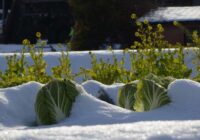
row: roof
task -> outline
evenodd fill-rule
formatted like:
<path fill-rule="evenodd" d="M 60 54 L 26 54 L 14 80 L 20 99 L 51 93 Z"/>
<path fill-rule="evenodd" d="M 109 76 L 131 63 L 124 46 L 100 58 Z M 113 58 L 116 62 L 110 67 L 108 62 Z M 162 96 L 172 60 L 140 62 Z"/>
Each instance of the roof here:
<path fill-rule="evenodd" d="M 21 0 L 28 3 L 33 3 L 46 2 L 58 2 L 67 1 L 65 0 Z"/>
<path fill-rule="evenodd" d="M 150 22 L 164 22 L 181 21 L 200 21 L 200 6 L 189 6 L 185 7 L 160 7 L 155 10 L 153 10 L 147 14 L 143 17 L 140 18 L 139 21 L 144 21 L 145 19 L 149 21 Z"/>

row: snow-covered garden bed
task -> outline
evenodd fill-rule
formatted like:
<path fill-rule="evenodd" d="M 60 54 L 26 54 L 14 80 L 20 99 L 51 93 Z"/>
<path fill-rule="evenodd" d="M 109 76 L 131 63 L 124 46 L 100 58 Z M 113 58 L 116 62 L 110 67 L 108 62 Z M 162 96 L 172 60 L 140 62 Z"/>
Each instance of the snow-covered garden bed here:
<path fill-rule="evenodd" d="M 135 112 L 107 103 L 96 98 L 102 88 L 107 93 L 114 103 L 117 103 L 118 91 L 124 84 L 122 83 L 109 85 L 105 85 L 99 82 L 92 80 L 84 81 L 83 83 L 81 78 L 75 80 L 80 84 L 83 89 L 81 94 L 77 96 L 72 108 L 70 117 L 57 124 L 48 126 L 36 126 L 36 115 L 34 107 L 36 95 L 43 84 L 36 82 L 29 82 L 15 87 L 0 89 L 0 139 L 39 139 L 37 140 L 46 139 L 108 139 L 147 139 L 151 140 L 178 139 L 200 139 L 200 111 L 198 107 L 200 104 L 200 84 L 191 80 L 182 79 L 176 80 L 169 85 L 167 90 L 171 101 L 171 103 L 162 107 L 146 112 Z M 80 67 L 90 68 L 90 58 L 87 51 L 84 52 L 70 52 L 69 56 L 71 61 L 71 66 L 74 73 L 78 72 Z M 48 64 L 47 72 L 51 73 L 50 68 L 58 64 L 58 59 L 61 53 L 45 53 L 44 58 Z M 92 53 L 96 54 L 97 58 L 112 58 L 112 53 L 105 51 L 95 51 Z M 187 66 L 194 69 L 192 61 L 194 56 L 193 51 L 186 54 L 185 59 Z M 11 54 L 4 53 L 0 55 L 0 63 L 1 61 L 0 69 L 5 70 L 6 68 L 6 62 L 4 57 Z M 115 54 L 119 60 L 122 56 L 122 51 L 115 51 Z M 129 68 L 128 63 L 125 63 L 125 67 Z M 125 62 L 130 58 L 127 55 Z M 196 75 L 194 70 L 192 76 Z M 29 60 L 31 64 L 31 61 L 28 55 Z"/>
<path fill-rule="evenodd" d="M 200 112 L 198 107 L 200 104 L 200 84 L 189 80 L 177 80 L 170 85 L 168 89 L 169 93 L 168 93 L 172 100 L 170 104 L 155 110 L 148 112 L 138 113 L 127 110 L 107 103 L 99 100 L 89 94 L 94 94 L 102 88 L 111 95 L 112 99 L 116 101 L 117 89 L 123 85 L 120 84 L 109 86 L 104 85 L 95 81 L 88 81 L 82 84 L 83 88 L 89 93 L 81 93 L 77 98 L 73 106 L 70 117 L 55 125 L 47 126 L 34 127 L 36 115 L 34 109 L 34 104 L 37 91 L 42 87 L 41 83 L 31 82 L 15 87 L 0 90 L 0 102 L 1 100 L 0 110 L 1 114 L 0 119 L 0 139 L 53 139 L 109 139 L 161 139 L 159 140 L 168 139 L 200 139 Z"/>

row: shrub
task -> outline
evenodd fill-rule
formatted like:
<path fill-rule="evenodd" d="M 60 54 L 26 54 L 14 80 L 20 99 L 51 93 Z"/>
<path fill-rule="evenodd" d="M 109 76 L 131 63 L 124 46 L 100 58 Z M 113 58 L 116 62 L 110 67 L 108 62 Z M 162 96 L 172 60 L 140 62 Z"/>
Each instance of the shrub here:
<path fill-rule="evenodd" d="M 136 33 L 135 34 L 136 37 L 138 37 L 138 41 L 135 41 L 131 48 L 136 49 L 128 54 L 130 54 L 131 71 L 130 69 L 132 80 L 133 80 L 137 78 L 141 79 L 142 78 L 149 73 L 153 73 L 160 76 L 171 76 L 177 78 L 188 78 L 190 75 L 192 71 L 188 68 L 184 62 L 184 58 L 185 56 L 183 51 L 184 47 L 180 44 L 172 45 L 165 40 L 163 35 L 164 29 L 161 24 L 158 24 L 156 28 L 153 28 L 148 21 L 144 21 L 143 23 L 141 22 L 137 22 L 138 29 Z"/>
<path fill-rule="evenodd" d="M 184 61 L 185 57 L 184 51 L 184 47 L 180 44 L 173 45 L 167 42 L 164 37 L 163 33 L 164 29 L 161 24 L 158 24 L 156 28 L 153 28 L 147 20 L 143 22 L 137 22 L 138 29 L 135 35 L 138 39 L 132 46 L 133 50 L 125 50 L 123 57 L 119 60 L 113 55 L 113 65 L 108 59 L 106 62 L 102 59 L 98 62 L 95 55 L 91 54 L 91 59 L 92 69 L 87 69 L 81 68 L 81 72 L 80 75 L 84 75 L 85 79 L 93 79 L 101 82 L 105 84 L 111 84 L 115 82 L 119 82 L 128 83 L 135 80 L 141 79 L 150 73 L 160 76 L 166 77 L 167 76 L 171 76 L 175 78 L 188 78 L 191 74 L 192 70 L 187 67 Z M 124 67 L 124 57 L 127 51 L 130 57 L 130 70 L 126 70 Z"/>
<path fill-rule="evenodd" d="M 27 67 L 29 76 L 30 76 L 33 81 L 37 81 L 43 83 L 47 83 L 51 78 L 46 72 L 47 64 L 45 60 L 44 59 L 44 49 L 43 47 L 47 44 L 44 42 L 42 42 L 41 38 L 41 34 L 42 33 L 38 32 L 36 34 L 37 39 L 37 43 L 35 45 L 29 44 L 27 44 L 27 47 L 28 49 L 33 62 L 33 65 L 28 65 Z"/>
<path fill-rule="evenodd" d="M 59 59 L 60 65 L 54 67 L 53 66 L 51 70 L 52 70 L 53 77 L 59 79 L 69 79 L 73 80 L 75 76 L 75 75 L 72 74 L 71 65 L 69 57 L 69 54 L 67 50 L 66 54 L 62 49 L 61 56 Z"/>
<path fill-rule="evenodd" d="M 20 57 L 16 54 L 10 56 L 6 56 L 7 66 L 7 68 L 4 73 L 2 71 L 0 74 L 0 86 L 1 88 L 15 86 L 26 82 L 31 81 L 28 77 L 27 79 L 27 69 L 26 67 L 27 63 L 25 53 L 25 49 L 23 48 L 21 52 Z"/>
<path fill-rule="evenodd" d="M 44 56 L 43 52 L 44 53 L 43 47 L 44 45 L 40 38 L 41 36 L 42 35 L 38 32 L 37 31 L 36 36 L 38 39 L 38 40 L 37 44 L 31 44 L 29 40 L 28 39 L 24 39 L 22 43 L 23 43 L 23 48 L 20 54 L 18 55 L 16 54 L 9 56 L 6 57 L 7 63 L 7 68 L 4 73 L 2 71 L 0 74 L 1 81 L 0 82 L 0 87 L 9 87 L 19 85 L 26 82 L 31 81 L 35 81 L 43 83 L 47 83 L 48 81 L 52 79 L 48 74 L 47 76 L 46 70 L 47 64 L 43 56 Z M 26 59 L 25 52 L 28 50 L 32 59 L 33 63 L 32 65 L 28 64 Z M 38 49 L 36 47 L 37 45 Z"/>
<path fill-rule="evenodd" d="M 96 80 L 105 84 L 112 84 L 116 82 L 120 82 L 123 79 L 124 75 L 127 71 L 124 67 L 124 59 L 121 59 L 119 63 L 116 57 L 113 52 L 113 62 L 112 64 L 108 58 L 107 61 L 106 61 L 101 58 L 98 63 L 98 61 L 95 55 L 90 52 L 91 61 L 91 65 L 92 65 L 91 69 L 80 68 L 80 71 L 79 76 L 82 75 L 84 76 L 84 80 L 86 80 L 91 79 Z"/>

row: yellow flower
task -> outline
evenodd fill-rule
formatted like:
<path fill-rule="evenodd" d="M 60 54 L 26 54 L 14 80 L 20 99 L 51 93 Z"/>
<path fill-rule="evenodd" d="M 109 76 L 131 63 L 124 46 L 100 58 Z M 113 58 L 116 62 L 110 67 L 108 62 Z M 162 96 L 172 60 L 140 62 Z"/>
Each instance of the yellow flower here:
<path fill-rule="evenodd" d="M 139 32 L 135 32 L 135 36 L 138 37 L 140 36 Z"/>
<path fill-rule="evenodd" d="M 37 38 L 41 38 L 41 33 L 40 32 L 36 32 L 36 36 Z"/>
<path fill-rule="evenodd" d="M 138 41 L 134 41 L 134 44 L 135 48 L 141 45 L 140 44 Z"/>
<path fill-rule="evenodd" d="M 136 23 L 137 26 L 142 26 L 142 23 L 138 21 Z"/>
<path fill-rule="evenodd" d="M 163 26 L 160 24 L 158 24 L 157 27 L 159 32 L 163 32 L 164 30 Z"/>
<path fill-rule="evenodd" d="M 151 30 L 153 29 L 152 26 L 148 26 L 148 30 L 152 31 Z"/>
<path fill-rule="evenodd" d="M 136 22 L 137 27 L 138 26 L 141 26 L 143 24 L 140 22 Z"/>
<path fill-rule="evenodd" d="M 22 42 L 23 45 L 29 45 L 30 43 L 30 41 L 28 39 L 24 39 Z"/>
<path fill-rule="evenodd" d="M 174 26 L 178 26 L 179 24 L 179 22 L 175 21 L 173 23 Z"/>
<path fill-rule="evenodd" d="M 162 26 L 163 25 L 159 24 L 158 23 L 157 28 L 162 28 Z"/>
<path fill-rule="evenodd" d="M 149 21 L 148 20 L 144 20 L 144 24 L 147 24 L 145 25 L 149 24 Z"/>
<path fill-rule="evenodd" d="M 131 14 L 131 19 L 136 19 L 137 18 L 136 14 L 132 13 L 134 14 Z"/>

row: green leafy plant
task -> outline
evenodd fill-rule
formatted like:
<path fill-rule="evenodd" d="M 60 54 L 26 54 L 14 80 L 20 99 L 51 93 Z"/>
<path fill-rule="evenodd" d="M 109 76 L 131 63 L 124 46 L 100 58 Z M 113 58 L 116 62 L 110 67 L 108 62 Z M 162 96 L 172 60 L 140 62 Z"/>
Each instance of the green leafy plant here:
<path fill-rule="evenodd" d="M 90 69 L 80 68 L 80 72 L 79 75 L 83 75 L 85 80 L 91 79 L 96 80 L 105 84 L 113 84 L 113 83 L 121 81 L 122 78 L 123 80 L 123 72 L 124 74 L 127 70 L 124 67 L 124 59 L 121 59 L 119 63 L 115 55 L 113 53 L 113 62 L 112 64 L 108 58 L 107 61 L 106 61 L 102 59 L 99 60 L 99 63 L 95 55 L 90 52 L 91 62 L 92 68 Z"/>
<path fill-rule="evenodd" d="M 151 73 L 149 74 L 146 76 L 145 75 L 145 79 L 153 81 L 159 84 L 165 88 L 167 89 L 169 84 L 176 80 L 176 79 L 170 76 L 166 77 L 163 77 L 155 75 Z"/>
<path fill-rule="evenodd" d="M 194 60 L 193 61 L 194 65 L 196 65 L 196 70 L 197 74 L 195 78 L 194 76 L 194 80 L 198 81 L 199 83 L 200 81 L 200 62 L 199 64 L 200 56 L 200 39 L 199 35 L 197 31 L 194 31 L 192 35 L 193 45 L 195 46 L 194 51 L 194 52 L 196 56 Z"/>
<path fill-rule="evenodd" d="M 163 106 L 170 103 L 170 99 L 168 95 L 167 94 L 167 90 L 163 87 L 157 83 L 151 80 L 143 79 L 138 83 L 137 87 L 137 91 L 135 96 L 135 100 L 136 100 L 134 105 L 134 109 L 139 112 L 148 111 L 152 110 L 159 107 Z"/>
<path fill-rule="evenodd" d="M 69 55 L 68 51 L 66 52 L 65 53 L 62 49 L 61 56 L 59 59 L 60 65 L 53 67 L 52 70 L 53 76 L 58 79 L 67 79 L 65 78 L 73 80 L 75 76 L 75 75 L 72 74 L 71 65 L 69 57 Z"/>
<path fill-rule="evenodd" d="M 40 89 L 37 95 L 35 105 L 35 109 L 37 117 L 37 124 L 40 125 L 49 125 L 57 123 L 69 116 L 72 108 L 73 103 L 78 95 L 79 95 L 79 92 L 76 87 L 76 84 L 69 80 L 53 80 L 51 81 Z"/>
<path fill-rule="evenodd" d="M 111 50 L 112 54 L 112 58 L 106 60 L 102 58 L 98 59 L 94 54 L 90 53 L 91 61 L 91 69 L 80 68 L 80 72 L 72 74 L 71 65 L 68 52 L 62 51 L 59 59 L 60 65 L 56 66 L 52 68 L 52 72 L 53 76 L 49 76 L 46 72 L 47 64 L 44 58 L 44 50 L 43 46 L 45 45 L 41 40 L 41 35 L 38 31 L 36 34 L 38 41 L 36 44 L 31 44 L 29 40 L 25 39 L 23 42 L 24 48 L 21 53 L 19 58 L 19 55 L 10 56 L 6 58 L 8 66 L 7 70 L 4 72 L 0 72 L 0 87 L 6 87 L 18 85 L 28 81 L 37 81 L 42 83 L 46 83 L 53 78 L 64 79 L 64 78 L 73 79 L 77 76 L 82 76 L 86 80 L 92 79 L 101 82 L 105 84 L 112 84 L 116 82 L 130 83 L 132 81 L 142 79 L 150 73 L 154 74 L 160 77 L 164 77 L 171 76 L 175 78 L 189 78 L 191 74 L 192 70 L 187 67 L 184 60 L 185 58 L 185 51 L 187 54 L 187 51 L 183 45 L 179 44 L 172 45 L 166 41 L 163 34 L 164 30 L 161 24 L 159 24 L 153 28 L 149 22 L 145 20 L 144 22 L 136 22 L 137 28 L 138 28 L 134 35 L 138 38 L 132 45 L 132 50 L 125 49 L 122 58 L 117 58 L 113 51 Z M 198 47 L 194 49 L 197 56 L 195 61 L 196 69 L 198 73 L 194 80 L 200 81 L 199 75 L 200 43 L 199 34 L 195 31 L 192 36 L 194 45 Z M 25 50 L 28 50 L 32 59 L 32 65 L 26 63 Z M 129 62 L 130 69 L 125 69 L 125 55 L 129 54 L 130 58 L 130 64 Z M 163 81 L 171 80 L 173 79 L 168 78 Z M 162 86 L 167 87 L 167 82 L 164 86 L 160 83 Z M 134 15 L 131 16 L 135 19 Z"/>
<path fill-rule="evenodd" d="M 126 84 L 119 90 L 118 95 L 118 104 L 119 106 L 130 110 L 139 111 L 148 111 L 161 106 L 165 105 L 166 102 L 166 105 L 168 101 L 170 101 L 168 96 L 167 95 L 167 91 L 168 85 L 174 81 L 176 79 L 172 77 L 161 77 L 150 73 L 142 79 L 134 81 L 130 83 Z"/>
<path fill-rule="evenodd" d="M 47 83 L 51 78 L 46 72 L 47 64 L 45 60 L 44 59 L 44 48 L 43 48 L 45 44 L 44 45 L 42 41 L 41 40 L 41 35 L 38 31 L 36 34 L 36 37 L 38 37 L 38 41 L 37 41 L 36 45 L 28 44 L 27 47 L 29 48 L 29 52 L 33 62 L 33 65 L 29 65 L 28 68 L 28 72 L 32 80 L 37 81 L 43 83 Z M 36 47 L 37 45 L 38 49 Z"/>
<path fill-rule="evenodd" d="M 8 56 L 6 56 L 7 66 L 7 68 L 4 73 L 2 71 L 0 74 L 0 87 L 5 88 L 3 87 L 8 87 L 15 86 L 29 81 L 31 80 L 26 77 L 27 73 L 26 65 L 27 65 L 25 53 L 25 49 L 23 48 L 20 54 L 20 56 L 16 54 Z"/>
<path fill-rule="evenodd" d="M 132 47 L 135 50 L 129 52 L 130 57 L 131 61 L 130 62 L 131 67 L 130 74 L 131 72 L 130 79 L 134 80 L 138 78 L 140 79 L 142 78 L 149 73 L 153 73 L 160 76 L 171 76 L 177 78 L 188 78 L 190 75 L 192 71 L 188 68 L 184 62 L 185 55 L 184 54 L 184 48 L 183 46 L 179 44 L 173 45 L 169 43 L 165 40 L 164 35 L 163 36 L 164 29 L 161 24 L 158 24 L 156 28 L 153 28 L 148 21 L 144 21 L 143 23 L 141 22 L 137 22 L 138 29 L 135 33 L 135 35 L 138 39 L 138 41 L 135 41 Z"/>
<path fill-rule="evenodd" d="M 118 101 L 117 105 L 124 108 L 131 110 L 134 110 L 135 96 L 135 94 L 137 90 L 137 81 L 136 81 L 129 83 L 124 86 L 119 90 L 118 95 Z"/>
<path fill-rule="evenodd" d="M 24 39 L 22 43 L 24 45 L 20 54 L 16 54 L 9 56 L 6 57 L 7 65 L 7 70 L 6 68 L 5 72 L 1 72 L 0 75 L 1 80 L 0 81 L 0 87 L 9 87 L 19 85 L 26 82 L 31 81 L 37 81 L 43 83 L 49 82 L 48 81 L 52 78 L 46 74 L 46 69 L 47 65 L 46 62 L 43 57 L 44 55 L 43 47 L 45 44 L 40 40 L 41 35 L 38 31 L 35 36 L 39 39 L 38 40 L 37 44 L 31 44 L 29 40 L 28 39 Z M 28 64 L 27 62 L 25 52 L 28 50 L 33 61 L 33 65 Z M 37 49 L 36 50 L 36 45 L 39 48 Z"/>

